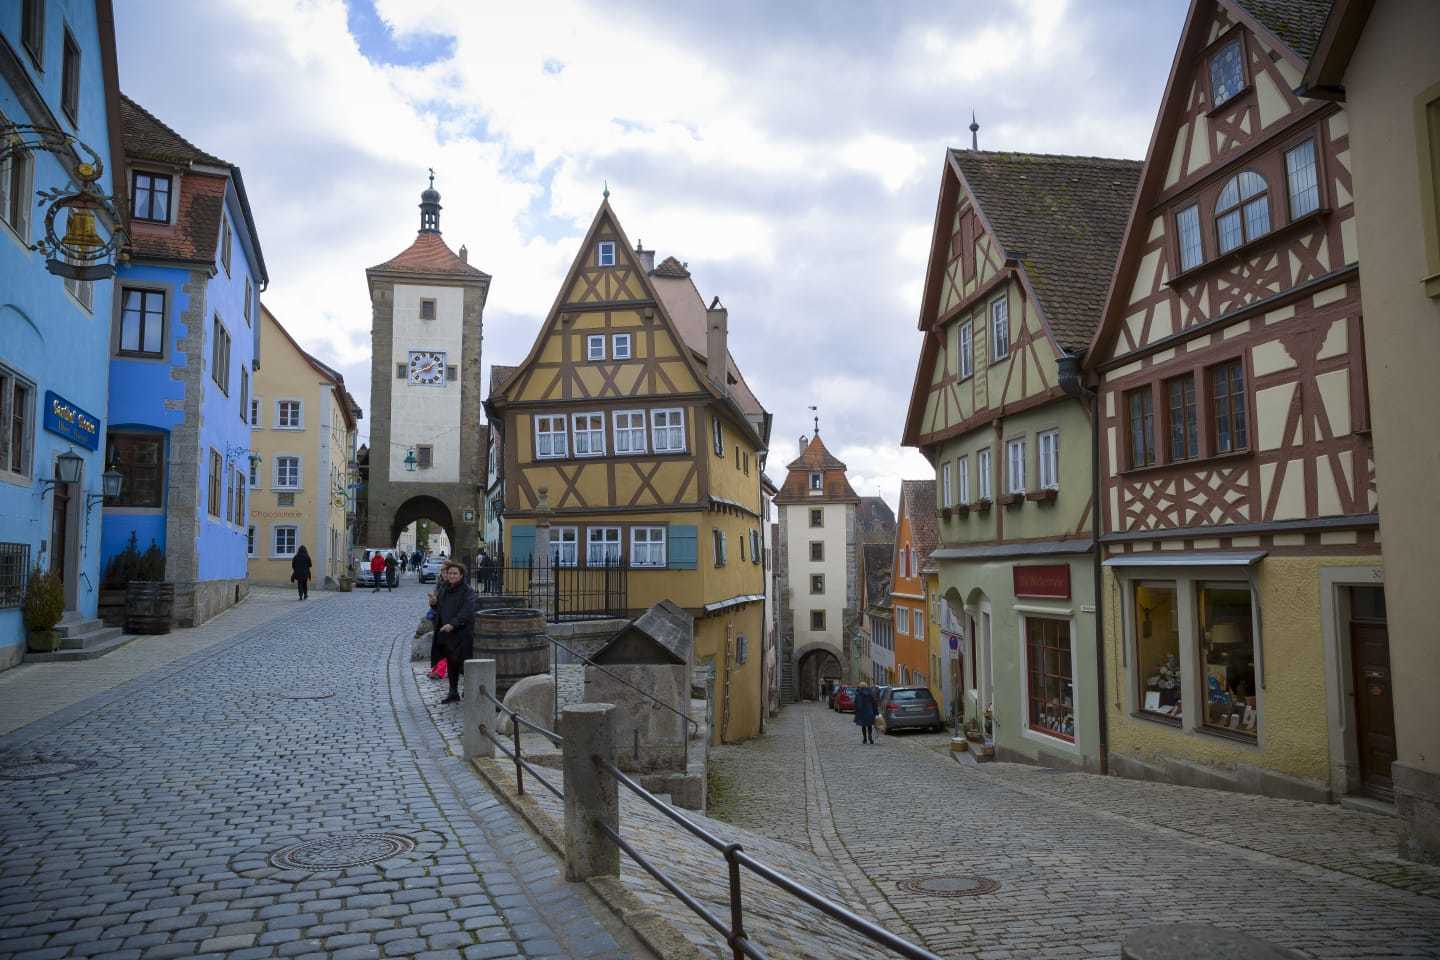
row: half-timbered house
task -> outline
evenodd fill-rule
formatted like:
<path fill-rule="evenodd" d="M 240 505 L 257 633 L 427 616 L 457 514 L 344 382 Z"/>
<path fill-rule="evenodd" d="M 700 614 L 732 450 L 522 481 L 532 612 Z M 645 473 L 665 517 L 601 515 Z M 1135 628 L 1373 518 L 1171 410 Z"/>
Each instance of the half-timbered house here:
<path fill-rule="evenodd" d="M 1356 729 L 1351 677 L 1352 653 L 1384 646 L 1384 608 L 1346 113 L 1340 104 L 1295 95 L 1330 1 L 1193 0 L 1173 63 L 1105 312 L 1087 363 L 1098 383 L 1102 493 L 1108 730 L 1112 771 L 1319 800 L 1363 784 L 1384 793 L 1394 741 Z"/>
<path fill-rule="evenodd" d="M 1096 328 L 1141 165 L 1128 160 L 951 150 L 946 156 L 919 323 L 924 336 L 904 432 L 904 444 L 919 448 L 935 467 L 940 542 L 931 559 L 938 565 L 940 598 L 951 607 L 963 634 L 959 695 L 969 730 L 993 738 L 997 757 L 1096 768 L 1101 754 L 1094 606 L 1091 409 L 1078 382 L 1079 360 Z"/>
<path fill-rule="evenodd" d="M 728 349 L 728 313 L 716 297 L 707 308 L 685 265 L 671 258 L 654 267 L 654 252 L 631 247 L 607 200 L 602 203 L 529 354 L 493 391 L 486 405 L 499 450 L 505 564 L 524 565 L 532 559 L 538 522 L 549 523 L 550 560 L 561 569 L 622 565 L 626 572 L 629 613 L 636 613 L 669 598 L 695 616 L 696 666 L 700 676 L 714 675 L 712 738 L 726 743 L 756 735 L 761 722 L 764 595 L 761 480 L 771 420 L 747 385 Z"/>

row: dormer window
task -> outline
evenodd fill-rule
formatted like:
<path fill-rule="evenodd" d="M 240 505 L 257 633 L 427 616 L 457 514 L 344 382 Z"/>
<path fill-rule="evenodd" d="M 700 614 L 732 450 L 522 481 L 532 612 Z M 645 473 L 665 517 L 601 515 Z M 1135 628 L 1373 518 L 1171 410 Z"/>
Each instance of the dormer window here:
<path fill-rule="evenodd" d="M 172 180 L 170 176 L 136 171 L 133 180 L 134 185 L 132 207 L 132 215 L 134 219 L 155 222 L 168 222 L 169 218 Z"/>
<path fill-rule="evenodd" d="M 1242 41 L 1238 35 L 1222 46 L 1211 58 L 1209 62 L 1212 108 L 1220 106 L 1236 96 L 1245 86 Z"/>
<path fill-rule="evenodd" d="M 809 475 L 809 490 L 813 492 L 818 492 L 822 490 L 822 474 L 819 472 L 811 472 Z"/>
<path fill-rule="evenodd" d="M 601 267 L 610 267 L 615 265 L 616 261 L 615 241 L 602 241 L 598 244 L 597 259 L 597 265 Z"/>
<path fill-rule="evenodd" d="M 1265 179 L 1252 171 L 1244 171 L 1229 181 L 1221 191 L 1215 210 L 1218 246 L 1222 255 L 1270 231 L 1270 223 L 1268 201 L 1268 189 Z"/>

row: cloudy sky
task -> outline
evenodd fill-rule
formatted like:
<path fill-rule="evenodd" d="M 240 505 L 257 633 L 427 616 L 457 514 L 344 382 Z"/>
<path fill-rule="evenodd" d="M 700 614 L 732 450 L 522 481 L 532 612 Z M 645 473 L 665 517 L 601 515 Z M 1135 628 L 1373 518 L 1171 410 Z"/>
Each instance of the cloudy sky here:
<path fill-rule="evenodd" d="M 117 6 L 121 88 L 197 145 L 242 167 L 272 279 L 265 302 L 305 347 L 341 370 L 368 414 L 370 318 L 364 268 L 392 257 L 413 240 L 426 167 L 436 169 L 445 239 L 494 277 L 485 317 L 484 364 L 518 362 L 532 341 L 608 183 L 613 206 L 631 238 L 687 262 L 704 297 L 719 295 L 730 309 L 731 351 L 776 422 L 768 471 L 778 483 L 816 404 L 823 434 L 862 494 L 881 493 L 894 504 L 900 479 L 930 476 L 923 457 L 898 445 L 918 351 L 918 303 L 945 146 L 969 144 L 970 110 L 978 114 L 981 148 L 1142 158 L 1183 19 L 1186 0 L 953 0 L 949 3 L 731 0 L 725 3 L 636 2 L 494 4 L 460 0 L 123 0 Z"/>

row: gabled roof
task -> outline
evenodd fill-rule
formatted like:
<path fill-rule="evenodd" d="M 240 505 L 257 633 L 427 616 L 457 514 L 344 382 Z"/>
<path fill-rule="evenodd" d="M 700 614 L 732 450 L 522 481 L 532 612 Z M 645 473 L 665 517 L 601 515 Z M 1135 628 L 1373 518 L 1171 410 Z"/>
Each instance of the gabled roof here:
<path fill-rule="evenodd" d="M 519 368 L 515 366 L 492 364 L 488 395 L 494 395 L 502 389 Z"/>
<path fill-rule="evenodd" d="M 124 149 L 128 158 L 170 164 L 185 165 L 196 163 L 228 168 L 230 164 L 195 146 L 132 99 L 121 93 L 121 117 Z"/>
<path fill-rule="evenodd" d="M 691 276 L 686 265 L 683 264 L 674 257 L 669 255 L 653 271 L 654 276 L 676 279 L 685 279 Z"/>
<path fill-rule="evenodd" d="M 857 518 L 861 533 L 862 542 L 869 544 L 880 543 L 888 548 L 893 544 L 896 525 L 896 519 L 893 511 L 883 497 L 861 497 L 857 512 Z"/>
<path fill-rule="evenodd" d="M 669 257 L 650 276 L 658 297 L 664 304 L 684 344 L 700 362 L 704 362 L 708 355 L 707 307 L 688 270 L 679 266 L 674 257 Z M 731 396 L 746 415 L 764 416 L 765 411 L 745 381 L 733 356 L 727 349 L 727 374 Z M 680 272 L 660 272 L 668 264 L 675 264 Z"/>
<path fill-rule="evenodd" d="M 1099 323 L 1108 286 L 1143 165 L 1139 161 L 1094 157 L 960 150 L 950 150 L 951 161 L 961 173 L 979 211 L 1001 247 L 1004 257 L 1018 261 L 1035 292 L 1054 341 L 1070 353 L 1086 349 Z"/>
<path fill-rule="evenodd" d="M 903 480 L 900 493 L 900 514 L 902 519 L 908 519 L 911 546 L 917 556 L 917 569 L 923 568 L 938 544 L 938 527 L 936 517 L 936 483 L 934 479 L 924 480 Z"/>
<path fill-rule="evenodd" d="M 300 356 L 322 377 L 330 382 L 339 395 L 339 404 L 351 430 L 355 429 L 358 421 L 362 416 L 361 408 L 348 391 L 344 381 L 343 375 L 311 354 L 299 345 L 293 336 L 262 301 L 261 306 L 261 314 L 270 320 Z"/>
<path fill-rule="evenodd" d="M 894 554 L 894 548 L 893 543 L 865 543 L 862 548 L 866 588 L 866 604 L 887 603 L 890 592 Z"/>
<path fill-rule="evenodd" d="M 420 231 L 409 248 L 384 263 L 368 268 L 367 273 L 376 272 L 454 276 L 489 280 L 490 275 L 469 264 L 451 250 L 438 232 Z"/>
<path fill-rule="evenodd" d="M 1308 62 L 1313 56 L 1318 46 L 1325 23 L 1332 6 L 1332 0 L 1233 0 L 1234 4 L 1250 15 L 1286 45 L 1302 60 Z"/>

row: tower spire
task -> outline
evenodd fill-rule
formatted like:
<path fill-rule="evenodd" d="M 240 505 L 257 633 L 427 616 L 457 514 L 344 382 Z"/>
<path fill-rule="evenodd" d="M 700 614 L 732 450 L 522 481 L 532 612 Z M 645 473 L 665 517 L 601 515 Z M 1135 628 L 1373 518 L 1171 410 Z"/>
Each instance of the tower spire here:
<path fill-rule="evenodd" d="M 972 134 L 972 151 L 978 151 L 978 135 L 979 125 L 976 120 L 974 111 L 972 109 L 972 121 L 968 128 Z"/>
<path fill-rule="evenodd" d="M 811 405 L 807 408 L 813 413 L 814 431 L 814 435 L 819 435 L 819 426 L 818 407 L 814 405 Z"/>
<path fill-rule="evenodd" d="M 419 206 L 421 211 L 420 226 L 420 233 L 440 233 L 439 216 L 441 208 L 439 192 L 434 189 L 434 182 L 435 174 L 433 168 L 429 168 L 429 186 L 422 192 Z"/>

